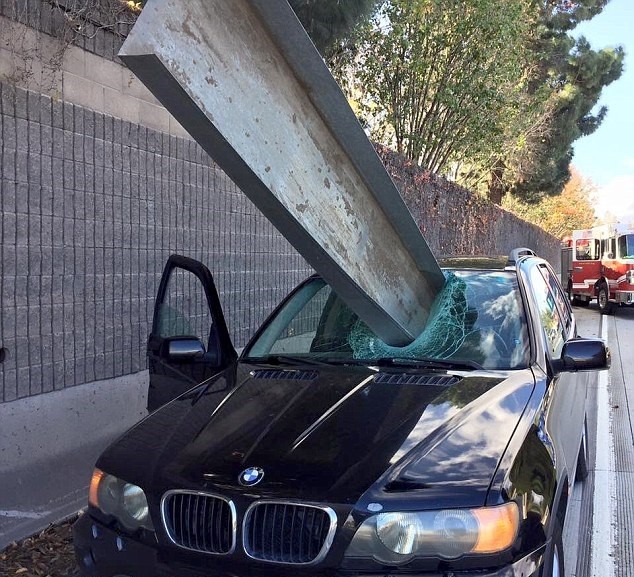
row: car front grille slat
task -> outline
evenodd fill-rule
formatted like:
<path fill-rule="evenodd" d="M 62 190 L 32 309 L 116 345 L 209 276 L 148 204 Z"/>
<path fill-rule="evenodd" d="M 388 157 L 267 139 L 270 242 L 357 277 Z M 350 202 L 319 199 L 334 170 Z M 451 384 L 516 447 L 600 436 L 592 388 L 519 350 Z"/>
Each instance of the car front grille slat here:
<path fill-rule="evenodd" d="M 244 529 L 244 545 L 246 553 L 253 558 L 270 562 L 290 564 L 307 564 L 316 563 L 324 557 L 330 547 L 336 526 L 336 515 L 331 509 L 314 506 L 280 502 L 267 502 L 254 504 L 247 512 Z"/>
<path fill-rule="evenodd" d="M 190 550 L 216 554 L 227 554 L 233 551 L 235 544 L 235 531 L 236 519 L 235 508 L 232 502 L 223 498 L 212 495 L 190 491 L 170 491 L 163 497 L 162 513 L 164 526 L 171 540 L 177 545 Z"/>

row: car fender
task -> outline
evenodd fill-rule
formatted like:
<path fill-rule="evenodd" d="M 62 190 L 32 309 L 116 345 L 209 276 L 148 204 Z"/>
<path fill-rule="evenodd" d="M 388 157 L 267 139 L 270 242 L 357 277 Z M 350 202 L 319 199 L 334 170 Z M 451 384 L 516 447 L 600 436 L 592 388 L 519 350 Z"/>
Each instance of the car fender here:
<path fill-rule="evenodd" d="M 546 544 L 551 537 L 555 526 L 554 519 L 565 515 L 568 493 L 568 474 L 565 462 L 547 428 L 545 418 L 550 400 L 546 377 L 536 377 L 535 390 L 509 443 L 493 481 L 487 499 L 487 505 L 493 505 L 510 500 L 516 501 L 520 505 L 523 528 L 520 529 L 520 550 L 527 552 Z"/>

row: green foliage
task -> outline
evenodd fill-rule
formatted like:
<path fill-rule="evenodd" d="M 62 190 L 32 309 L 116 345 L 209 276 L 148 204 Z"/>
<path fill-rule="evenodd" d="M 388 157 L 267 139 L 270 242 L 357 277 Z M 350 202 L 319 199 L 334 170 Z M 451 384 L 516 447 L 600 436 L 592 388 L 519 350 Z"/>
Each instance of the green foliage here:
<path fill-rule="evenodd" d="M 522 76 L 526 52 L 523 40 L 532 22 L 524 0 L 393 0 L 383 4 L 371 23 L 362 30 L 358 43 L 359 55 L 351 65 L 356 82 L 350 96 L 358 97 L 359 109 L 374 138 L 389 145 L 432 171 L 441 172 L 453 164 L 484 157 L 502 149 L 508 115 L 517 113 L 517 98 L 522 89 Z"/>
<path fill-rule="evenodd" d="M 541 20 L 546 27 L 556 33 L 572 31 L 576 25 L 585 20 L 588 20 L 600 13 L 610 0 L 542 0 L 536 3 L 541 12 Z"/>
<path fill-rule="evenodd" d="M 362 26 L 344 67 L 336 71 L 353 105 L 374 139 L 393 148 L 428 169 L 441 174 L 499 203 L 506 192 L 531 203 L 545 196 L 559 194 L 570 177 L 569 169 L 575 140 L 596 130 L 606 115 L 605 107 L 594 111 L 603 88 L 621 76 L 624 54 L 621 48 L 594 51 L 583 37 L 576 41 L 569 33 L 578 23 L 599 14 L 608 0 L 385 0 L 369 25 Z"/>
<path fill-rule="evenodd" d="M 530 45 L 535 65 L 531 71 L 528 96 L 548 94 L 547 107 L 548 118 L 545 132 L 528 135 L 524 152 L 520 159 L 506 159 L 507 172 L 505 186 L 511 193 L 530 202 L 535 202 L 545 195 L 558 195 L 570 177 L 569 167 L 573 156 L 573 142 L 579 138 L 592 133 L 599 127 L 607 111 L 605 106 L 593 113 L 603 88 L 620 77 L 623 67 L 624 52 L 622 48 L 593 50 L 585 38 L 575 39 L 568 34 L 580 21 L 591 18 L 602 10 L 609 0 L 579 0 L 572 2 L 556 2 L 545 1 L 538 3 L 540 24 Z"/>

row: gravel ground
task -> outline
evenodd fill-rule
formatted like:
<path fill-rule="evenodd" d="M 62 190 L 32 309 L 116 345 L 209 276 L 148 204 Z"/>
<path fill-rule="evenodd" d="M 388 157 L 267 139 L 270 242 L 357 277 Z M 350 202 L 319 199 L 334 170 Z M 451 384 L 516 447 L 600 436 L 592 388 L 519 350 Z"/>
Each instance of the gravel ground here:
<path fill-rule="evenodd" d="M 0 552 L 0 577 L 79 577 L 73 549 L 71 528 L 78 516 L 74 517 L 62 523 L 50 526 L 39 533 L 19 542 L 11 544 Z"/>

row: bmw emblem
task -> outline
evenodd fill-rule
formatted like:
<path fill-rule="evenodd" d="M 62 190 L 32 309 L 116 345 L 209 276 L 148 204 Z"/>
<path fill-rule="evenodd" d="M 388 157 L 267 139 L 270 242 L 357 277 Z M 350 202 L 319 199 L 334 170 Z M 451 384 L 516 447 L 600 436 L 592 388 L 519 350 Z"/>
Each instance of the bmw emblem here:
<path fill-rule="evenodd" d="M 259 467 L 250 467 L 243 471 L 239 476 L 238 480 L 241 485 L 246 486 L 252 486 L 257 484 L 263 479 L 264 475 L 264 470 Z"/>

